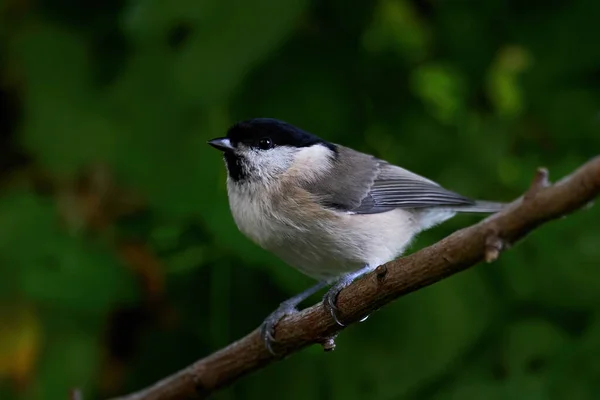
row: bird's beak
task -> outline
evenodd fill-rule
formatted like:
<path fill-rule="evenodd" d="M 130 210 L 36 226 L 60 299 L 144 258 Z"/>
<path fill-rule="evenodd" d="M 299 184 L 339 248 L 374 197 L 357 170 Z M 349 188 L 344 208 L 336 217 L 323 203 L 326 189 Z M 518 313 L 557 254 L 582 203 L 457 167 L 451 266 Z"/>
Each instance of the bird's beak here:
<path fill-rule="evenodd" d="M 224 137 L 222 138 L 216 138 L 209 141 L 208 140 L 208 144 L 219 150 L 224 151 L 230 151 L 234 149 L 229 139 Z"/>

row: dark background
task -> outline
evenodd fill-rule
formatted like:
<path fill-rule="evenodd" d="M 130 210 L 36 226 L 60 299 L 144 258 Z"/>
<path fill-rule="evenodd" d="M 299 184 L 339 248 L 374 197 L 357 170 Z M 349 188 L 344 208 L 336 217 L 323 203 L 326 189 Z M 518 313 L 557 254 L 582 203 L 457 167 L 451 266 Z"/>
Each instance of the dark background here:
<path fill-rule="evenodd" d="M 0 399 L 65 399 L 70 387 L 81 386 L 89 400 L 136 390 L 214 351 L 254 329 L 278 303 L 314 283 L 249 242 L 237 230 L 228 211 L 222 156 L 205 144 L 237 120 L 258 116 L 284 119 L 329 140 L 357 148 L 409 168 L 469 197 L 508 201 L 524 192 L 538 166 L 547 166 L 556 180 L 599 152 L 600 138 L 600 2 L 589 0 L 470 1 L 442 0 L 311 1 L 305 0 L 155 0 L 87 2 L 68 0 L 1 0 L 0 9 Z M 326 355 L 317 345 L 245 378 L 216 395 L 214 399 L 600 399 L 600 207 L 594 207 L 543 227 L 491 265 L 482 265 L 403 298 L 340 335 L 335 352 Z M 420 236 L 411 251 L 434 242 L 480 217 L 460 216 Z"/>

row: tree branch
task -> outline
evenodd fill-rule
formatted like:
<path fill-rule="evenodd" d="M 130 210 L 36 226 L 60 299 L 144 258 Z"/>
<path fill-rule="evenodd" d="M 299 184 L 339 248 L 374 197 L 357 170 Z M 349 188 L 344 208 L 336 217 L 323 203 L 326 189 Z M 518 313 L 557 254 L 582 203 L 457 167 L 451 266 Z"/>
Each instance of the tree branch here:
<path fill-rule="evenodd" d="M 456 232 L 437 243 L 415 253 L 380 266 L 342 291 L 337 299 L 342 320 L 349 323 L 358 321 L 399 297 L 429 285 L 472 266 L 483 260 L 490 262 L 496 260 L 501 252 L 543 223 L 559 218 L 590 203 L 600 192 L 600 157 L 596 157 L 581 167 L 571 175 L 553 185 L 548 184 L 548 172 L 544 169 L 539 169 L 527 193 L 512 203 L 504 210 L 474 225 Z M 257 329 L 239 340 L 143 390 L 114 400 L 159 400 L 204 399 L 216 390 L 230 384 L 240 378 L 277 360 L 265 349 Z M 299 313 L 283 319 L 276 328 L 277 349 L 285 357 L 311 344 L 321 343 L 326 351 L 335 348 L 334 338 L 343 328 L 337 325 L 319 303 Z"/>

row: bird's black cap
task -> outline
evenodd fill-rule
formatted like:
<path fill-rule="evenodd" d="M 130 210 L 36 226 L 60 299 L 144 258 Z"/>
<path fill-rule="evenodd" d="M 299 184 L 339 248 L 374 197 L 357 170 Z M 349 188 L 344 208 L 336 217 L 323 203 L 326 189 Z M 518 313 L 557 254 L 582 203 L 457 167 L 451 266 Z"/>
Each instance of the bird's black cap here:
<path fill-rule="evenodd" d="M 328 142 L 287 122 L 271 118 L 256 118 L 238 122 L 229 129 L 227 133 L 227 137 L 233 144 L 242 143 L 252 146 L 257 144 L 260 139 L 266 138 L 270 138 L 275 146 L 307 147 L 316 144 L 322 144 L 335 150 L 335 146 Z"/>

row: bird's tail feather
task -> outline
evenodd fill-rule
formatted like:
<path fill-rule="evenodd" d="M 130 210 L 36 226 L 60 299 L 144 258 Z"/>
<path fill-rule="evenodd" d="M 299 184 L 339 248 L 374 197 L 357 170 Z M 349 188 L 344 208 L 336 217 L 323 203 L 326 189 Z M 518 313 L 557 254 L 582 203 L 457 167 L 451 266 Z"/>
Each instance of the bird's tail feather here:
<path fill-rule="evenodd" d="M 453 207 L 453 211 L 459 212 L 470 213 L 495 213 L 503 209 L 508 203 L 493 202 L 487 201 L 476 201 L 475 204 L 470 205 L 458 206 Z"/>

